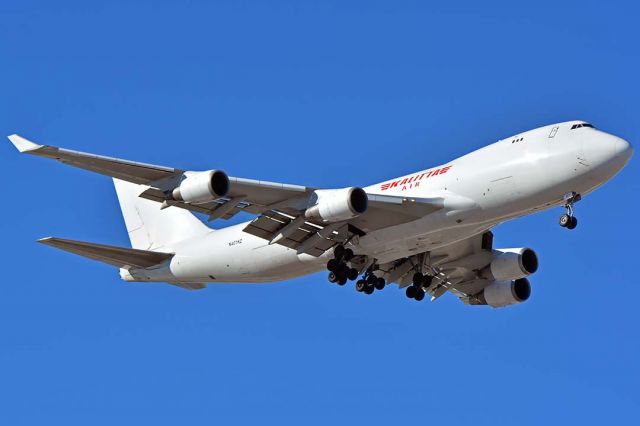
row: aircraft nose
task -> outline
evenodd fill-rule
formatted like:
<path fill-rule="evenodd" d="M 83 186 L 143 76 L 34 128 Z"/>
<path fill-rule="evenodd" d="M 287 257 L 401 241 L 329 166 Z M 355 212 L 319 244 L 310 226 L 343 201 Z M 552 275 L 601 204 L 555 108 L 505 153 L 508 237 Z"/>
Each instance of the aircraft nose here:
<path fill-rule="evenodd" d="M 617 138 L 615 146 L 616 155 L 622 157 L 626 161 L 632 156 L 633 152 L 633 148 L 629 142 L 621 138 Z"/>

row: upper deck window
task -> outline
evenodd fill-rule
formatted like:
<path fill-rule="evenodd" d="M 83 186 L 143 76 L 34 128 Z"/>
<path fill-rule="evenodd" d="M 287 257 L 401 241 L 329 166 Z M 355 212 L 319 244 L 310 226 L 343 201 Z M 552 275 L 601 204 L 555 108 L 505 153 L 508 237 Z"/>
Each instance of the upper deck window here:
<path fill-rule="evenodd" d="M 580 123 L 578 124 L 574 124 L 571 128 L 571 130 L 584 127 L 594 128 L 594 126 L 592 124 L 588 123 Z"/>

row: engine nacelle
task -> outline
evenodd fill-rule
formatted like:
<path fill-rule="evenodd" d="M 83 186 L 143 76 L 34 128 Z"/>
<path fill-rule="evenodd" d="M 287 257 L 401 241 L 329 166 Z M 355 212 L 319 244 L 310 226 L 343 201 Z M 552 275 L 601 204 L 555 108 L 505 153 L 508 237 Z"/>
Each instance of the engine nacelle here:
<path fill-rule="evenodd" d="M 524 302 L 530 297 L 531 291 L 531 287 L 528 279 L 523 278 L 511 281 L 494 281 L 486 287 L 481 293 L 476 296 L 478 304 L 485 304 L 494 307 L 503 307 Z"/>
<path fill-rule="evenodd" d="M 523 278 L 535 272 L 538 268 L 538 259 L 536 254 L 532 249 L 526 248 L 512 248 L 506 249 L 495 250 L 496 256 L 483 275 L 493 278 L 498 281 L 508 281 Z"/>
<path fill-rule="evenodd" d="M 223 171 L 217 170 L 211 170 L 200 172 L 185 172 L 184 177 L 179 186 L 173 190 L 172 195 L 175 200 L 182 201 L 195 204 L 208 202 L 224 196 L 228 193 L 229 187 L 229 180 L 227 175 Z"/>
<path fill-rule="evenodd" d="M 312 219 L 318 219 L 324 222 L 337 222 L 350 219 L 363 213 L 367 210 L 368 204 L 368 197 L 365 191 L 358 187 L 351 187 L 342 189 L 330 190 L 319 190 L 315 191 L 317 198 L 316 204 L 305 211 L 305 217 Z"/>

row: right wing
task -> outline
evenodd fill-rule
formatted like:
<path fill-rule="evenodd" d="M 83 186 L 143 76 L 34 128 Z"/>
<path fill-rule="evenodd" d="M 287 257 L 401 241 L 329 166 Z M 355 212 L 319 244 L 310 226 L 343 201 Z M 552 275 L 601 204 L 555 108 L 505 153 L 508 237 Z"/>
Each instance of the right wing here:
<path fill-rule="evenodd" d="M 468 304 L 471 297 L 479 292 L 490 283 L 488 279 L 478 276 L 478 271 L 490 264 L 494 260 L 493 245 L 493 234 L 490 230 L 468 238 L 431 251 L 427 253 L 422 253 L 379 266 L 384 273 L 382 276 L 389 282 L 397 282 L 402 289 L 412 284 L 412 277 L 418 267 L 425 271 L 430 270 L 435 278 L 426 290 L 433 301 L 449 291 L 454 294 L 464 302 Z"/>

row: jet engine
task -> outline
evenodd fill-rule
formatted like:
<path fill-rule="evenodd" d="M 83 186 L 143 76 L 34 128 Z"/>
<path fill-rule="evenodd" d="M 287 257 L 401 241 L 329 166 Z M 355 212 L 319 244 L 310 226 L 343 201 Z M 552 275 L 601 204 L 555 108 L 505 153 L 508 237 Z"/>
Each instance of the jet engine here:
<path fill-rule="evenodd" d="M 494 281 L 486 287 L 479 294 L 475 296 L 476 300 L 476 304 L 488 305 L 494 307 L 503 307 L 523 302 L 527 300 L 531 293 L 531 287 L 527 278 L 521 278 L 511 281 Z"/>
<path fill-rule="evenodd" d="M 495 258 L 485 270 L 483 275 L 499 281 L 503 281 L 516 280 L 527 276 L 535 272 L 538 267 L 538 259 L 536 254 L 532 249 L 526 248 L 512 248 L 508 249 L 494 250 Z"/>
<path fill-rule="evenodd" d="M 324 222 L 332 223 L 350 219 L 363 213 L 367 210 L 368 204 L 368 197 L 366 193 L 362 188 L 356 187 L 351 187 L 347 188 L 330 190 L 319 190 L 315 191 L 317 198 L 316 204 L 306 210 L 305 216 L 310 219 L 318 219 Z"/>
<path fill-rule="evenodd" d="M 195 204 L 209 202 L 226 195 L 229 189 L 229 181 L 228 177 L 223 171 L 217 170 L 199 172 L 185 172 L 184 177 L 179 186 L 172 191 L 172 195 L 175 200 L 182 201 Z"/>

